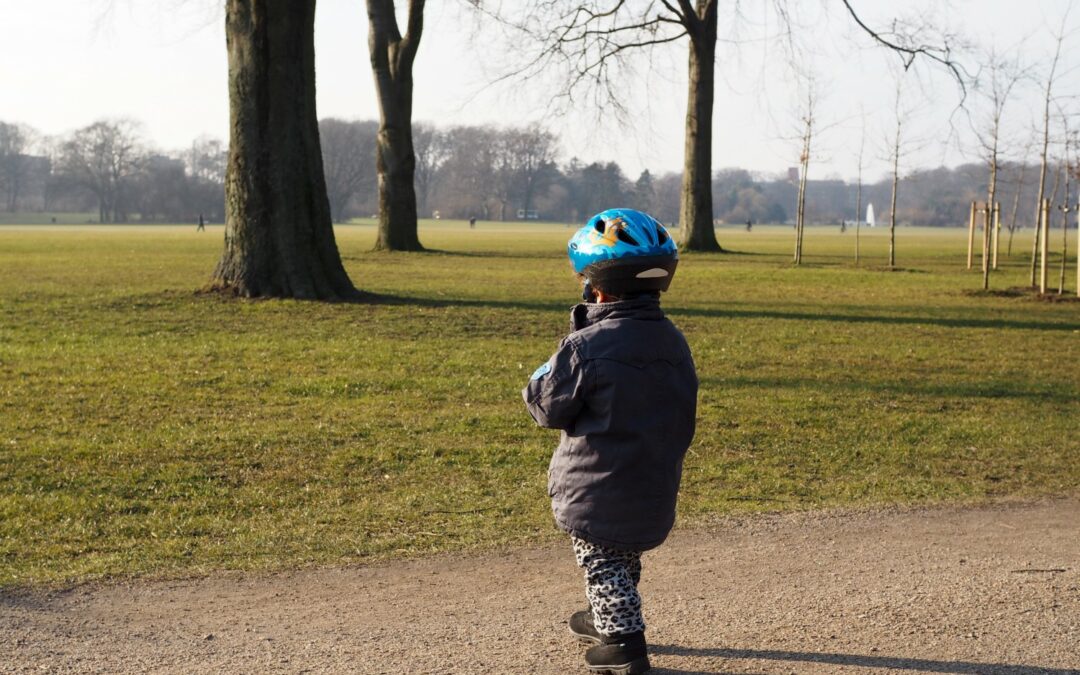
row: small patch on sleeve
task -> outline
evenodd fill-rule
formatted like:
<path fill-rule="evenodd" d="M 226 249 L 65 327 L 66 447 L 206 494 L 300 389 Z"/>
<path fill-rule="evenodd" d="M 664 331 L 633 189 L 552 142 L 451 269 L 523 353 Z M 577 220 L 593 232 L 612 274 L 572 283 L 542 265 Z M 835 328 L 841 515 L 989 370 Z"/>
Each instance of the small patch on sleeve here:
<path fill-rule="evenodd" d="M 549 362 L 546 362 L 535 370 L 529 379 L 533 381 L 540 379 L 546 375 L 551 371 L 551 366 Z"/>

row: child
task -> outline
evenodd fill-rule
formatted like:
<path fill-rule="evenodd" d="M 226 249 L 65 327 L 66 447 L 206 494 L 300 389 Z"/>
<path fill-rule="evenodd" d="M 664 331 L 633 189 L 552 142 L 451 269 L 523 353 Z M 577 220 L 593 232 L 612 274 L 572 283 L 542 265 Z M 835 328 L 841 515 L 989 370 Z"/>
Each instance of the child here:
<path fill-rule="evenodd" d="M 658 296 L 668 289 L 677 264 L 677 248 L 666 231 L 651 215 L 628 209 L 610 209 L 595 216 L 568 243 L 570 261 L 584 286 L 584 303 L 572 308 L 572 332 L 564 338 L 555 354 L 533 374 L 523 394 L 529 412 L 540 426 L 562 430 L 561 441 L 550 462 L 548 487 L 556 523 L 571 536 L 577 563 L 584 569 L 589 609 L 570 616 L 570 633 L 594 645 L 585 654 L 586 667 L 595 672 L 641 674 L 649 669 L 639 591 L 642 552 L 660 546 L 672 528 L 683 458 L 694 434 L 698 379 L 684 335 L 663 315 Z"/>

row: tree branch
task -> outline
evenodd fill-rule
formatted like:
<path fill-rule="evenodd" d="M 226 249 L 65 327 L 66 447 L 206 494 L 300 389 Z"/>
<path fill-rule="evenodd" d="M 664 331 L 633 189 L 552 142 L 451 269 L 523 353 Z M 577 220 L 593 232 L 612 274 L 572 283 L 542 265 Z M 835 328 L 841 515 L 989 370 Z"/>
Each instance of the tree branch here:
<path fill-rule="evenodd" d="M 919 56 L 932 60 L 945 67 L 950 73 L 962 91 L 961 104 L 967 96 L 966 74 L 960 64 L 953 59 L 952 49 L 946 36 L 940 46 L 913 43 L 907 44 L 901 44 L 913 40 L 913 36 L 900 34 L 894 32 L 888 33 L 879 32 L 869 27 L 860 17 L 852 6 L 850 0 L 841 0 L 850 15 L 859 27 L 877 42 L 895 52 L 901 57 L 905 71 L 909 70 Z"/>

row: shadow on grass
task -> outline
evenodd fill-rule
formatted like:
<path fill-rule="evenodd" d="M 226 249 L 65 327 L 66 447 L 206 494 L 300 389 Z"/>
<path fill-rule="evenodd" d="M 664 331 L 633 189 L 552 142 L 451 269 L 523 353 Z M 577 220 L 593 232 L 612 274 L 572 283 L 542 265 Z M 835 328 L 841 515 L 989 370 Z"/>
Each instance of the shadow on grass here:
<path fill-rule="evenodd" d="M 727 376 L 712 378 L 703 378 L 704 382 L 712 383 L 727 388 L 758 388 L 771 390 L 786 389 L 814 389 L 833 395 L 839 390 L 857 393 L 869 393 L 924 396 L 942 398 L 979 398 L 990 399 L 1007 398 L 1026 399 L 1065 404 L 1076 402 L 1076 394 L 1071 390 L 1057 391 L 1024 389 L 1014 382 L 990 382 L 978 384 L 952 385 L 936 385 L 913 381 L 895 382 L 877 382 L 848 380 L 844 381 L 833 380 L 825 381 L 808 378 L 759 378 L 740 376 Z"/>
<path fill-rule="evenodd" d="M 932 673 L 996 675 L 1077 675 L 1077 669 L 1051 668 L 1025 665 L 960 661 L 945 661 L 899 657 L 772 650 L 760 650 L 709 648 L 704 649 L 682 647 L 674 645 L 652 645 L 649 650 L 656 654 L 692 657 L 705 657 L 779 661 L 822 664 Z M 725 671 L 689 671 L 674 669 L 653 669 L 654 674 L 675 673 L 703 675 L 707 673 L 718 675 Z"/>
<path fill-rule="evenodd" d="M 448 257 L 502 259 L 525 259 L 529 260 L 552 259 L 560 259 L 565 258 L 565 253 L 558 251 L 548 254 L 528 254 L 506 251 L 495 250 L 491 251 L 461 251 L 427 248 L 421 251 L 394 252 L 378 251 L 372 251 L 365 255 L 341 255 L 342 262 L 368 262 L 379 256 L 390 256 L 403 255 Z"/>
<path fill-rule="evenodd" d="M 1019 320 L 984 319 L 965 317 L 898 316 L 815 313 L 807 312 L 756 309 L 693 308 L 669 307 L 665 310 L 672 316 L 742 319 L 768 319 L 852 324 L 925 325 L 952 328 L 992 328 L 1021 330 L 1080 331 L 1080 323 Z M 429 307 L 463 307 L 520 309 L 535 311 L 564 313 L 569 311 L 570 305 L 564 302 L 546 302 L 510 301 L 479 299 L 434 298 L 365 293 L 366 301 L 375 304 Z"/>

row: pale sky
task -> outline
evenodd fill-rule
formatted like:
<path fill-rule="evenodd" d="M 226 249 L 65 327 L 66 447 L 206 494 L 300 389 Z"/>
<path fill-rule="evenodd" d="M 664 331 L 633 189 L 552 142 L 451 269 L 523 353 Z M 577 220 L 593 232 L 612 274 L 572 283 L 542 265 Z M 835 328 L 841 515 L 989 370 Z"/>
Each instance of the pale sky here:
<path fill-rule="evenodd" d="M 0 120 L 28 124 L 47 134 L 62 134 L 101 118 L 128 117 L 143 122 L 146 138 L 161 149 L 180 149 L 202 134 L 227 139 L 226 64 L 221 0 L 37 0 L 7 3 L 2 13 L 6 30 L 0 44 Z M 658 172 L 681 168 L 686 94 L 686 44 L 680 40 L 652 64 L 641 64 L 639 77 L 627 84 L 627 96 L 640 112 L 627 127 L 585 108 L 565 116 L 553 116 L 546 105 L 551 90 L 538 82 L 489 85 L 509 60 L 490 33 L 473 31 L 463 0 L 430 0 L 415 70 L 414 119 L 440 125 L 541 123 L 561 137 L 564 159 L 617 160 L 632 180 L 643 167 Z M 814 71 L 822 92 L 817 116 L 822 127 L 810 177 L 853 177 L 865 114 L 867 174 L 874 179 L 885 172 L 885 134 L 893 127 L 894 55 L 876 48 L 854 28 L 838 0 L 798 0 L 796 20 L 805 27 L 797 39 L 810 54 L 800 62 Z M 740 46 L 719 49 L 714 127 L 714 168 L 735 166 L 778 173 L 797 163 L 795 87 L 774 19 L 762 24 L 752 13 L 736 24 L 727 17 L 730 0 L 721 0 L 721 36 L 736 38 Z M 854 5 L 874 26 L 886 26 L 898 6 L 936 7 L 936 21 L 963 31 L 979 44 L 1019 50 L 1039 78 L 1070 0 L 968 0 L 904 2 L 855 0 Z M 318 0 L 316 31 L 319 116 L 377 120 L 373 81 L 368 63 L 366 13 L 362 0 Z M 966 120 L 952 113 L 959 99 L 956 86 L 934 69 L 924 69 L 922 77 L 908 84 L 915 104 L 907 126 L 915 140 L 906 167 L 951 165 L 975 159 L 962 148 L 970 143 Z M 1008 144 L 1020 149 L 1041 119 L 1039 83 L 1022 85 L 1005 114 Z M 1057 90 L 1065 110 L 1076 112 L 1080 90 L 1079 49 L 1067 41 Z M 1079 7 L 1070 14 L 1069 29 L 1080 27 Z"/>

